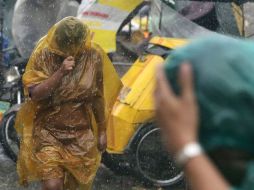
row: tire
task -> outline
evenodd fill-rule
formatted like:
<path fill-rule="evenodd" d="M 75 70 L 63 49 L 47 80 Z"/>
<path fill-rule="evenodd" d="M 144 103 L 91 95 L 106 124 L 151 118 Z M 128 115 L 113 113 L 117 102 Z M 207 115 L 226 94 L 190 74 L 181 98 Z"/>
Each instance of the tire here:
<path fill-rule="evenodd" d="M 126 159 L 128 160 L 127 155 L 123 154 L 117 155 L 119 154 L 110 154 L 106 152 L 104 154 L 103 152 L 102 163 L 107 167 L 113 172 L 118 175 L 127 175 L 131 173 L 130 165 Z"/>
<path fill-rule="evenodd" d="M 19 150 L 19 144 L 20 140 L 18 136 L 14 127 L 16 115 L 16 113 L 18 112 L 14 111 L 9 113 L 6 115 L 4 115 L 1 125 L 0 134 L 0 140 L 4 150 L 7 156 L 15 162 L 17 161 L 17 157 Z"/>
<path fill-rule="evenodd" d="M 156 128 L 155 124 L 151 123 L 144 127 L 140 132 L 138 136 L 139 138 L 137 142 L 135 154 L 135 158 L 136 166 L 135 170 L 137 175 L 145 184 L 149 185 L 153 185 L 162 187 L 178 185 L 184 178 L 184 173 L 178 168 L 176 166 L 172 158 L 169 154 L 164 148 L 161 141 L 160 133 L 160 129 Z"/>

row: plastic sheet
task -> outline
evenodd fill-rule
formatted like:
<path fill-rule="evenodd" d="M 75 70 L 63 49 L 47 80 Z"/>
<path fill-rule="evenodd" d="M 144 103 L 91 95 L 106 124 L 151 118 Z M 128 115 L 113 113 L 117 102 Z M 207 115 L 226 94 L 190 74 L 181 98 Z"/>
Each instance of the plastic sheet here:
<path fill-rule="evenodd" d="M 54 0 L 18 0 L 15 6 L 12 28 L 13 36 L 17 47 L 21 55 L 26 58 L 29 57 L 36 43 L 42 36 L 46 34 L 49 28 L 57 21 L 67 16 L 76 16 L 77 12 L 78 4 L 76 1 L 60 0 L 62 1 Z"/>
<path fill-rule="evenodd" d="M 192 38 L 204 36 L 208 35 L 213 33 L 213 32 L 206 29 L 205 28 L 198 25 L 186 18 L 180 14 L 175 10 L 161 1 L 162 0 L 154 0 L 153 2 L 152 0 L 151 11 L 151 19 L 150 17 L 151 24 L 150 26 L 152 31 L 154 35 L 158 35 L 167 37 L 182 38 Z M 179 9 L 189 4 L 189 2 L 178 2 L 176 5 Z"/>

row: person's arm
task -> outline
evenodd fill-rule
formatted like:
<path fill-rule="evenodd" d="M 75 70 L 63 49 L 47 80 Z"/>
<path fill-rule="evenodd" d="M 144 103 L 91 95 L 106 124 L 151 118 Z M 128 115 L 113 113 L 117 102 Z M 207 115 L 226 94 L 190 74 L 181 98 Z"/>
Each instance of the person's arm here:
<path fill-rule="evenodd" d="M 105 120 L 105 105 L 104 96 L 103 79 L 103 64 L 100 58 L 100 60 L 96 69 L 97 69 L 96 76 L 96 90 L 94 98 L 93 96 L 92 108 L 99 131 L 101 130 L 105 130 L 105 124 L 104 126 Z"/>
<path fill-rule="evenodd" d="M 103 152 L 106 150 L 107 144 L 106 127 L 105 110 L 104 99 L 103 95 L 99 95 L 94 98 L 92 107 L 95 118 L 97 124 L 98 134 L 98 142 L 97 146 L 99 151 Z"/>
<path fill-rule="evenodd" d="M 179 81 L 181 86 L 181 93 L 179 96 L 175 95 L 168 81 L 165 76 L 164 70 L 161 65 L 158 69 L 157 74 L 155 94 L 154 93 L 157 120 L 162 130 L 162 136 L 165 141 L 165 144 L 169 152 L 174 156 L 178 153 L 188 144 L 197 142 L 198 116 L 198 108 L 195 97 L 193 88 L 191 67 L 190 64 L 183 64 L 180 69 Z M 229 190 L 230 186 L 204 153 L 189 159 L 184 166 L 184 170 L 193 190 Z"/>
<path fill-rule="evenodd" d="M 59 84 L 61 81 L 62 77 L 70 71 L 72 70 L 75 65 L 74 58 L 70 56 L 71 57 L 67 57 L 63 62 L 62 65 L 59 70 L 56 71 L 51 77 L 39 84 L 31 87 L 29 88 L 29 92 L 31 99 L 35 101 L 39 101 L 47 98 L 51 95 L 54 90 Z"/>
<path fill-rule="evenodd" d="M 209 159 L 205 154 L 196 157 L 189 160 L 186 164 L 184 168 L 185 173 L 190 183 L 191 188 L 194 190 L 229 190 L 230 186 L 219 172 L 212 162 Z"/>
<path fill-rule="evenodd" d="M 104 93 L 103 82 L 103 65 L 102 58 L 99 58 L 99 60 L 97 66 L 96 84 L 97 90 L 96 94 L 93 99 L 92 105 L 92 109 L 94 114 L 97 125 L 98 131 L 98 149 L 102 152 L 104 152 L 107 146 L 106 126 L 105 109 Z"/>
<path fill-rule="evenodd" d="M 104 99 L 103 95 L 99 95 L 93 98 L 93 100 L 92 107 L 95 118 L 98 128 L 99 131 L 104 131 L 106 127 L 105 124 L 105 110 L 104 112 L 105 108 Z"/>

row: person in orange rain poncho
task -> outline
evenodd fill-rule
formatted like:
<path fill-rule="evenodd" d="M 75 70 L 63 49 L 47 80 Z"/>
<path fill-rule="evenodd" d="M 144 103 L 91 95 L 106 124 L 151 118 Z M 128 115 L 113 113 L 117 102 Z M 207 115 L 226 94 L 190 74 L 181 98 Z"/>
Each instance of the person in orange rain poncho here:
<path fill-rule="evenodd" d="M 82 189 L 90 189 L 100 162 L 100 153 L 106 149 L 106 135 L 105 131 L 109 112 L 112 105 L 121 87 L 121 83 L 115 70 L 109 59 L 102 49 L 97 45 L 91 42 L 91 35 L 88 27 L 75 17 L 66 17 L 51 28 L 46 36 L 39 41 L 30 58 L 23 77 L 24 88 L 26 100 L 18 114 L 16 120 L 15 127 L 21 138 L 20 151 L 18 159 L 17 168 L 21 185 L 26 185 L 29 181 L 41 180 L 43 190 Z"/>

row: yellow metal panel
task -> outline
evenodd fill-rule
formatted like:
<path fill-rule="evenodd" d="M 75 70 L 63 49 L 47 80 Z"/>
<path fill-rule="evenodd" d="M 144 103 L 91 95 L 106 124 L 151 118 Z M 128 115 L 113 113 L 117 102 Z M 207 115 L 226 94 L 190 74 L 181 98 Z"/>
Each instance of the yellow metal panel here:
<path fill-rule="evenodd" d="M 99 3 L 105 5 L 106 5 L 120 9 L 126 11 L 130 12 L 131 11 L 138 5 L 144 1 L 142 0 L 99 0 L 98 4 Z"/>
<path fill-rule="evenodd" d="M 133 109 L 132 107 L 127 104 L 124 104 L 119 102 L 117 103 L 116 103 L 111 113 L 112 116 L 115 117 L 121 118 L 121 119 L 126 121 L 131 122 L 134 120 L 137 110 Z"/>
<path fill-rule="evenodd" d="M 139 4 L 143 2 L 143 0 L 98 0 L 93 2 L 86 2 L 82 3 L 81 8 L 78 13 L 78 17 L 85 21 L 85 22 L 89 27 L 94 34 L 93 41 L 98 44 L 107 52 L 114 52 L 116 49 L 116 34 L 121 24 L 127 17 Z"/>
<path fill-rule="evenodd" d="M 115 31 L 109 30 L 96 29 L 92 29 L 93 38 L 92 41 L 98 44 L 103 48 L 105 52 L 111 52 L 115 51 L 116 33 Z M 94 21 L 89 21 L 87 22 L 83 21 L 89 26 L 90 26 L 94 24 Z M 106 38 L 108 40 L 105 40 L 105 36 Z M 100 24 L 100 22 L 96 23 L 99 24 Z"/>
<path fill-rule="evenodd" d="M 154 55 L 149 55 L 142 58 L 142 59 L 140 58 L 135 62 L 126 74 L 122 77 L 122 81 L 124 85 L 124 86 L 122 89 L 118 98 L 118 100 L 122 102 L 122 103 L 126 103 L 126 97 L 129 93 L 133 87 L 133 84 L 141 74 L 148 63 L 153 60 Z"/>
<path fill-rule="evenodd" d="M 126 86 L 130 87 L 132 84 L 136 79 L 139 75 L 143 68 L 144 67 L 138 66 L 138 65 L 134 63 L 132 66 L 122 78 L 121 80 L 124 85 L 125 86 Z"/>
<path fill-rule="evenodd" d="M 134 134 L 138 126 L 154 118 L 154 110 L 152 102 L 152 91 L 154 87 L 154 78 L 155 66 L 163 61 L 162 57 L 156 56 L 149 56 L 149 61 L 144 63 L 136 62 L 129 72 L 126 78 L 125 84 L 128 83 L 132 89 L 127 96 L 124 103 L 119 101 L 116 102 L 111 113 L 111 116 L 107 130 L 108 140 L 108 147 L 107 151 L 113 153 L 122 153 L 129 142 L 130 139 Z M 135 80 L 131 77 L 133 77 L 136 76 Z M 128 82 L 127 79 L 131 79 Z M 133 84 L 130 83 L 133 82 Z"/>
<path fill-rule="evenodd" d="M 140 95 L 140 96 L 134 105 L 133 104 L 134 109 L 141 110 L 154 110 L 153 97 L 153 93 L 155 82 L 155 73 L 156 67 L 160 62 L 155 61 L 151 63 L 150 62 L 149 67 L 148 65 L 146 69 L 150 72 L 148 74 L 150 77 L 149 81 L 148 81 L 146 86 L 143 91 Z"/>
<path fill-rule="evenodd" d="M 134 81 L 135 81 L 142 71 L 146 66 L 153 58 L 155 56 L 151 55 L 146 55 L 148 56 L 143 56 L 136 60 L 132 66 L 121 79 L 124 85 L 130 87 Z"/>
<path fill-rule="evenodd" d="M 145 123 L 154 119 L 154 114 L 153 93 L 155 81 L 155 66 L 164 61 L 162 57 L 154 55 L 148 55 L 142 57 L 136 61 L 130 69 L 124 76 L 122 79 L 124 86 L 122 89 L 118 99 L 115 104 L 111 114 L 110 125 L 107 129 L 108 141 L 108 147 L 107 151 L 113 153 L 123 153 L 124 150 L 137 129 L 142 123 Z M 159 38 L 153 38 L 153 43 L 161 43 L 158 45 L 168 45 L 165 47 L 175 48 L 185 44 L 187 42 L 184 40 L 175 40 L 173 39 L 159 40 Z"/>
<path fill-rule="evenodd" d="M 149 41 L 150 43 L 160 45 L 168 48 L 173 49 L 186 45 L 188 41 L 185 39 L 171 38 L 167 38 L 156 36 L 154 37 Z"/>
<path fill-rule="evenodd" d="M 153 77 L 156 64 L 161 63 L 164 61 L 161 57 L 157 56 L 153 56 L 153 58 L 151 59 L 149 64 L 145 67 L 134 82 L 131 87 L 131 90 L 125 99 L 125 103 L 130 104 L 132 107 L 142 94 L 144 90 L 150 83 Z"/>
<path fill-rule="evenodd" d="M 116 107 L 118 107 L 113 109 L 112 114 L 109 121 L 109 127 L 108 125 L 107 130 L 108 146 L 107 151 L 112 152 L 118 153 L 123 152 L 131 137 L 134 134 L 135 130 L 135 126 L 133 123 L 133 121 L 136 115 L 136 110 L 135 110 L 127 105 L 120 104 L 118 103 Z"/>
<path fill-rule="evenodd" d="M 149 118 L 151 117 L 150 114 L 150 113 L 154 112 L 154 109 L 146 110 L 140 109 L 140 110 L 130 106 L 130 105 L 119 103 L 116 109 L 113 109 L 111 116 L 115 118 L 121 119 L 122 121 L 130 123 L 135 123 L 135 124 L 139 123 L 143 123 L 145 121 Z M 148 114 L 149 112 L 149 116 L 145 116 L 142 118 L 140 118 L 141 115 Z"/>
<path fill-rule="evenodd" d="M 153 77 L 149 84 L 144 90 L 139 99 L 135 104 L 134 107 L 134 109 L 136 109 L 140 111 L 142 110 L 143 111 L 149 111 L 154 110 L 154 106 L 153 95 L 155 82 L 154 77 Z"/>
<path fill-rule="evenodd" d="M 154 120 L 154 116 L 155 116 L 154 110 L 138 110 L 136 114 L 136 116 L 134 120 L 135 121 L 134 124 L 138 124 L 133 127 L 135 128 L 136 130 L 138 126 L 139 127 L 141 124 L 149 122 Z"/>
<path fill-rule="evenodd" d="M 129 123 L 118 118 L 114 117 L 112 121 L 112 130 L 106 130 L 108 131 L 107 134 L 108 141 L 107 142 L 107 151 L 112 151 L 120 153 L 123 152 L 131 137 L 134 134 L 135 130 L 132 123 Z M 110 134 L 113 133 L 115 134 Z"/>
<path fill-rule="evenodd" d="M 110 125 L 108 126 L 107 131 L 108 145 L 107 150 L 108 152 L 117 153 L 122 153 L 124 150 L 137 129 L 141 124 L 154 118 L 154 111 L 139 111 L 132 108 L 128 105 L 119 104 L 117 105 L 121 108 L 117 108 L 122 110 L 119 112 L 118 111 L 114 109 L 109 122 Z"/>

